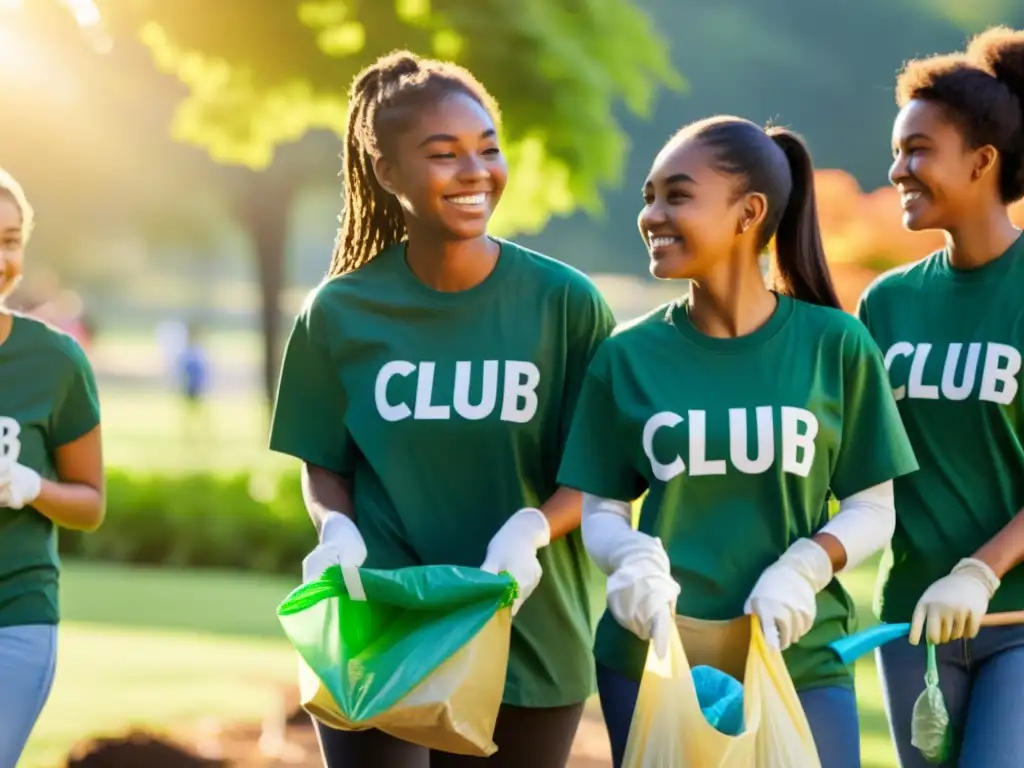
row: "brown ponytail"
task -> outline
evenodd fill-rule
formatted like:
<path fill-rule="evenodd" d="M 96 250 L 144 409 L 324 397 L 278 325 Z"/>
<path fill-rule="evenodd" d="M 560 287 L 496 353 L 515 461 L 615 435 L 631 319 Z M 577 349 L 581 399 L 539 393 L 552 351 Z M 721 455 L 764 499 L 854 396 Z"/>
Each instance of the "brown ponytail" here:
<path fill-rule="evenodd" d="M 770 276 L 773 289 L 779 292 L 810 303 L 837 308 L 842 308 L 832 282 L 819 227 L 814 181 L 814 168 L 810 154 L 803 140 L 796 134 L 784 128 L 772 127 L 766 132 L 785 154 L 790 170 L 792 186 L 775 235 L 775 255 Z"/>

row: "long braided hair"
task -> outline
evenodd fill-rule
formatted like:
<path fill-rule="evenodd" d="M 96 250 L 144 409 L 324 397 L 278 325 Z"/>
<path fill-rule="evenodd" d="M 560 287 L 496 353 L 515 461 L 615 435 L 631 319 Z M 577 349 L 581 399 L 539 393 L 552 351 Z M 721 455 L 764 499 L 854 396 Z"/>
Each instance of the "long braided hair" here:
<path fill-rule="evenodd" d="M 453 92 L 461 92 L 474 99 L 489 112 L 496 124 L 500 118 L 496 102 L 474 76 L 462 67 L 446 62 L 421 58 L 408 51 L 396 51 L 379 59 L 355 76 L 349 92 L 349 111 L 345 139 L 343 171 L 345 204 L 327 278 L 332 278 L 358 269 L 383 250 L 406 239 L 407 230 L 402 206 L 396 197 L 381 186 L 374 172 L 374 161 L 392 150 L 394 137 L 404 129 L 417 109 L 434 104 L 441 98 Z"/>

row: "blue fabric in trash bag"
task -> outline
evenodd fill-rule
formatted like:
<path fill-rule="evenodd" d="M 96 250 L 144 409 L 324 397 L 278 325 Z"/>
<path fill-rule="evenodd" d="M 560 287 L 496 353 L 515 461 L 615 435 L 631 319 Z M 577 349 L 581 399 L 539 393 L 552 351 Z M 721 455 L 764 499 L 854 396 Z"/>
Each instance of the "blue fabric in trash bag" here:
<path fill-rule="evenodd" d="M 730 736 L 738 736 L 744 732 L 743 688 L 741 683 L 726 673 L 707 665 L 699 665 L 691 669 L 699 704 L 708 723 L 724 734 Z"/>

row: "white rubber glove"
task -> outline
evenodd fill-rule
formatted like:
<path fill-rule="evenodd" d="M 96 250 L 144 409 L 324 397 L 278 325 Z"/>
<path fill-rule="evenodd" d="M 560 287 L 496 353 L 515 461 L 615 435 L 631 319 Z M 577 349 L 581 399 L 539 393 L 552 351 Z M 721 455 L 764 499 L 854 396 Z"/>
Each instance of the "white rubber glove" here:
<path fill-rule="evenodd" d="M 661 540 L 632 529 L 631 510 L 629 503 L 583 494 L 582 533 L 585 547 L 599 568 L 609 576 L 606 590 L 609 611 L 619 624 L 643 640 L 651 640 L 659 657 L 666 654 L 680 587 L 671 574 L 670 562 Z"/>
<path fill-rule="evenodd" d="M 12 509 L 21 509 L 35 501 L 41 492 L 42 479 L 39 473 L 17 462 L 13 462 L 8 459 L 0 459 L 0 506 Z"/>
<path fill-rule="evenodd" d="M 923 593 L 914 611 L 909 638 L 911 645 L 918 645 L 923 631 L 927 626 L 926 636 L 929 643 L 937 644 L 965 638 L 973 638 L 979 633 L 981 620 L 987 612 L 989 603 L 1001 582 L 988 565 L 974 558 L 966 558 L 959 561 L 949 574 L 935 582 Z"/>
<path fill-rule="evenodd" d="M 519 593 L 512 607 L 512 616 L 516 615 L 524 602 L 532 593 L 540 582 L 543 572 L 537 555 L 538 550 L 550 544 L 550 527 L 546 516 L 537 508 L 524 508 L 512 515 L 490 540 L 481 570 L 497 574 L 503 571 L 510 573 L 517 582 Z"/>
<path fill-rule="evenodd" d="M 830 558 L 823 548 L 811 539 L 804 538 L 795 541 L 782 556 L 762 573 L 744 605 L 744 613 L 758 615 L 766 641 L 771 647 L 784 650 L 804 636 L 812 628 L 816 614 L 816 595 L 833 579 L 833 568 Z"/>
<path fill-rule="evenodd" d="M 333 511 L 328 513 L 323 522 L 320 533 L 320 544 L 306 556 L 302 565 L 304 582 L 318 580 L 327 568 L 337 564 L 343 567 L 361 567 L 367 558 L 366 545 L 354 521 L 342 513 Z"/>
<path fill-rule="evenodd" d="M 607 579 L 607 602 L 609 610 L 618 623 L 642 640 L 653 642 L 656 654 L 663 658 L 667 652 L 669 633 L 672 627 L 675 605 L 680 593 L 679 584 L 672 578 L 669 560 L 660 540 L 635 531 L 635 536 L 623 543 L 629 550 L 623 553 L 622 563 Z"/>

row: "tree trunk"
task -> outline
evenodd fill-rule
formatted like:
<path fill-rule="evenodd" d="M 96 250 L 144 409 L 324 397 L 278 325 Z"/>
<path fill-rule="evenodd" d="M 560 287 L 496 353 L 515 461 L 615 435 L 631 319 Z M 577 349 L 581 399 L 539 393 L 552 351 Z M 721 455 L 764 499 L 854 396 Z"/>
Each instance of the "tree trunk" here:
<path fill-rule="evenodd" d="M 252 238 L 260 288 L 261 310 L 261 329 L 263 340 L 263 384 L 268 412 L 274 402 L 281 354 L 280 325 L 280 299 L 284 285 L 285 244 L 289 214 L 295 191 L 295 185 L 282 174 L 265 173 L 249 173 L 240 213 L 241 222 Z"/>

